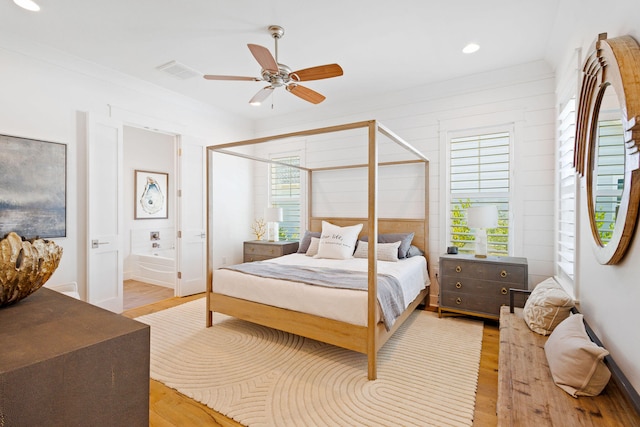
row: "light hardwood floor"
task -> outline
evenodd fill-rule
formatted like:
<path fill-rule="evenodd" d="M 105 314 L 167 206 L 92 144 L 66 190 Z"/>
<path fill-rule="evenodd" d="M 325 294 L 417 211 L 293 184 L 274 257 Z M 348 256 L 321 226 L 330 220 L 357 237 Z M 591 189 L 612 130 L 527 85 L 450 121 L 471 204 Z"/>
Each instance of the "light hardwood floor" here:
<path fill-rule="evenodd" d="M 123 282 L 124 293 L 123 306 L 125 311 L 131 309 L 145 305 L 151 304 L 160 301 L 170 298 L 174 296 L 174 289 L 153 285 L 138 281 L 132 280 L 127 280 Z"/>
<path fill-rule="evenodd" d="M 173 426 L 212 426 L 237 427 L 242 425 L 189 398 L 157 381 L 150 380 L 150 426 L 166 427 Z M 498 364 L 499 330 L 497 322 L 485 321 L 477 392 L 473 425 L 477 427 L 488 427 L 497 425 L 496 407 L 498 379 Z M 181 304 L 205 296 L 201 294 L 183 298 L 172 297 L 154 302 L 158 296 L 147 294 L 136 300 L 146 300 L 148 304 L 125 311 L 122 315 L 132 318 L 155 312 Z"/>

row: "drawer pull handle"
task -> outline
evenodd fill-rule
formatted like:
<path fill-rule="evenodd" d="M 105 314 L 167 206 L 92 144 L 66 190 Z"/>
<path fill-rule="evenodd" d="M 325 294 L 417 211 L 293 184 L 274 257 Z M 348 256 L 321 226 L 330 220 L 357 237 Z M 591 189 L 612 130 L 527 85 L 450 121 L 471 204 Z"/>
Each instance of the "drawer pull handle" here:
<path fill-rule="evenodd" d="M 502 270 L 500 274 L 500 275 L 502 278 L 506 278 L 507 277 L 507 273 L 506 270 Z"/>
<path fill-rule="evenodd" d="M 457 265 L 459 266 L 456 266 L 455 271 L 458 273 L 460 273 L 462 270 L 461 266 Z"/>
<path fill-rule="evenodd" d="M 460 305 L 462 303 L 462 299 L 459 297 L 457 298 L 456 299 L 456 304 Z"/>
<path fill-rule="evenodd" d="M 463 286 L 462 285 L 461 282 L 457 282 L 455 285 L 456 288 L 459 289 Z"/>
<path fill-rule="evenodd" d="M 504 286 L 501 290 L 501 294 L 504 295 L 506 295 L 508 292 L 507 288 L 504 288 Z"/>

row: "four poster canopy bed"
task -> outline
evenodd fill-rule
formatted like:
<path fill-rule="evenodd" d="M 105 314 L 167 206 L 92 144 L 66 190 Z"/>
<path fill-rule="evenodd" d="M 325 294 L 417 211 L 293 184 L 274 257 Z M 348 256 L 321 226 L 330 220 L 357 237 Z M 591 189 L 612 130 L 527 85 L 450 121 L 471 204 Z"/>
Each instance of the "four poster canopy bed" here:
<path fill-rule="evenodd" d="M 428 246 L 428 195 L 429 161 L 423 154 L 378 122 L 373 120 L 290 133 L 207 147 L 207 183 L 212 183 L 212 153 L 221 153 L 269 163 L 275 162 L 240 153 L 231 149 L 296 137 L 304 137 L 360 129 L 366 130 L 368 163 L 334 167 L 312 168 L 294 166 L 307 174 L 308 225 L 298 253 L 262 262 L 248 263 L 212 270 L 212 238 L 208 242 L 207 309 L 207 327 L 212 325 L 214 311 L 248 321 L 366 354 L 368 359 L 368 379 L 373 380 L 377 377 L 376 356 L 378 351 L 421 302 L 428 306 L 429 278 L 427 268 Z M 366 167 L 368 216 L 364 218 L 322 217 L 313 215 L 312 187 L 314 172 Z M 380 167 L 407 164 L 424 164 L 424 213 L 422 218 L 378 218 L 378 171 Z M 412 160 L 380 162 L 378 156 L 380 135 L 403 148 L 413 156 Z M 211 223 L 211 203 L 208 202 L 208 228 Z M 295 275 L 282 279 L 280 275 L 283 270 Z M 211 198 L 211 187 L 206 196 Z M 351 281 L 360 283 L 351 287 Z"/>

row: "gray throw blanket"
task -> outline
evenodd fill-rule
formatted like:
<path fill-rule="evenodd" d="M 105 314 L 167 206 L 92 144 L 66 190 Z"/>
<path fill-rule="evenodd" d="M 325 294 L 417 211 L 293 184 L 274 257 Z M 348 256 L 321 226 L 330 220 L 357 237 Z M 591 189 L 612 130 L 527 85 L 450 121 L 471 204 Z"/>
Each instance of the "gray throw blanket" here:
<path fill-rule="evenodd" d="M 256 276 L 299 282 L 320 286 L 367 291 L 368 287 L 368 273 L 337 269 L 308 267 L 304 266 L 285 265 L 261 261 L 227 266 L 222 268 Z M 393 276 L 379 273 L 377 286 L 378 294 L 377 298 L 383 315 L 383 321 L 387 330 L 391 328 L 395 321 L 402 313 L 404 309 L 404 298 L 399 281 Z"/>

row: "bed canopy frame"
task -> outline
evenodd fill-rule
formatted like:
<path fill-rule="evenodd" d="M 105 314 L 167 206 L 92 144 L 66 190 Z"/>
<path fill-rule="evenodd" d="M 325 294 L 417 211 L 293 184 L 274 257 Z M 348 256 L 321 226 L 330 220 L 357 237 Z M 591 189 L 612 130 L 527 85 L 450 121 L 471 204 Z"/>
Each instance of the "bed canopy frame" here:
<path fill-rule="evenodd" d="M 218 294 L 213 290 L 212 239 L 208 238 L 207 253 L 207 310 L 206 323 L 209 328 L 213 323 L 213 312 L 219 312 L 238 318 L 366 354 L 368 361 L 368 380 L 375 380 L 377 376 L 377 352 L 423 300 L 428 307 L 429 285 L 425 288 L 396 321 L 389 331 L 376 322 L 377 302 L 377 236 L 380 231 L 384 233 L 415 232 L 413 244 L 423 250 L 428 262 L 429 256 L 428 244 L 429 190 L 429 159 L 377 120 L 365 121 L 275 135 L 207 147 L 207 235 L 210 236 L 211 218 L 211 187 L 212 177 L 211 152 L 246 158 L 250 160 L 293 167 L 307 173 L 308 215 L 308 226 L 311 231 L 321 231 L 322 220 L 341 226 L 363 223 L 362 232 L 369 234 L 368 256 L 368 317 L 367 326 L 360 326 Z M 368 148 L 368 163 L 329 167 L 311 168 L 286 164 L 237 152 L 229 149 L 276 141 L 288 138 L 311 136 L 339 132 L 367 128 Z M 313 172 L 347 169 L 368 168 L 368 218 L 314 217 L 312 207 Z M 417 163 L 424 164 L 424 217 L 419 219 L 389 218 L 378 218 L 378 185 L 379 167 Z M 401 161 L 380 162 L 378 150 L 380 133 L 412 154 L 417 159 Z"/>

